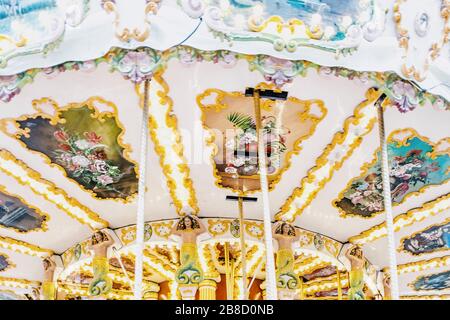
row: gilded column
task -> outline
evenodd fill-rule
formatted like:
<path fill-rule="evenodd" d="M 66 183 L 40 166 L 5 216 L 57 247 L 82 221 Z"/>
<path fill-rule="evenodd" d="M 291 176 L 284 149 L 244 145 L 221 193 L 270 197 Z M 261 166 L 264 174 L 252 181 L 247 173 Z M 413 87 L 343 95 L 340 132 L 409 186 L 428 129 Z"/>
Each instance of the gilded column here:
<path fill-rule="evenodd" d="M 160 289 L 160 286 L 157 284 L 152 282 L 146 281 L 145 283 L 144 281 L 143 300 L 158 300 L 159 293 Z"/>
<path fill-rule="evenodd" d="M 216 300 L 216 292 L 217 284 L 215 280 L 211 279 L 207 279 L 205 278 L 199 285 L 199 299 L 202 300 Z"/>

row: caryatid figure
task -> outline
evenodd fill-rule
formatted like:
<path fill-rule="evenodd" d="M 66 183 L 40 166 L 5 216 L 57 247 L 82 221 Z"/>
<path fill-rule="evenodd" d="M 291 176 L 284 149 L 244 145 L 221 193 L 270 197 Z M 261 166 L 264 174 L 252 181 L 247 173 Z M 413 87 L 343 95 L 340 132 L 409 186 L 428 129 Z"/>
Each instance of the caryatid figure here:
<path fill-rule="evenodd" d="M 50 258 L 45 258 L 43 261 L 44 275 L 44 279 L 42 283 L 42 299 L 45 300 L 56 300 L 57 296 L 56 287 L 54 280 L 54 274 L 56 267 L 56 265 L 54 261 Z"/>
<path fill-rule="evenodd" d="M 290 224 L 286 222 L 278 222 L 272 227 L 273 238 L 277 240 L 278 244 L 278 249 L 276 257 L 276 265 L 277 287 L 281 289 L 296 289 L 300 283 L 298 275 L 294 271 L 294 253 L 292 249 L 293 242 L 298 241 L 300 236 L 297 230 Z"/>
<path fill-rule="evenodd" d="M 352 246 L 346 251 L 345 256 L 349 259 L 351 266 L 351 270 L 349 274 L 349 283 L 348 300 L 365 300 L 364 287 L 364 271 L 365 261 L 362 249 L 358 246 Z"/>
<path fill-rule="evenodd" d="M 182 241 L 180 253 L 180 266 L 176 273 L 176 281 L 181 284 L 199 284 L 203 279 L 203 273 L 200 265 L 197 248 L 197 237 L 206 231 L 206 230 L 199 218 L 194 215 L 185 215 L 176 223 L 172 229 L 172 234 L 180 236 Z"/>
<path fill-rule="evenodd" d="M 93 262 L 93 270 L 94 276 L 90 284 L 89 289 L 89 294 L 93 296 L 98 296 L 107 294 L 111 290 L 112 286 L 112 280 L 108 277 L 109 269 L 109 265 L 107 255 L 108 248 L 113 244 L 114 244 L 114 240 L 106 233 L 101 231 L 97 231 L 92 235 L 89 247 L 94 253 Z"/>

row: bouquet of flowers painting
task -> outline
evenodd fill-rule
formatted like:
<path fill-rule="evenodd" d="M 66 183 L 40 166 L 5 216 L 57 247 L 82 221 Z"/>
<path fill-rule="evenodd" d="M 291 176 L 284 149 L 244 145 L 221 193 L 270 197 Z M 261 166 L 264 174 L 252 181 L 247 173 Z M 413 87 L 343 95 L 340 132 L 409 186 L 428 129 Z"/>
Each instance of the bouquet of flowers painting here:
<path fill-rule="evenodd" d="M 19 138 L 28 148 L 41 153 L 48 157 L 52 163 L 58 165 L 63 168 L 67 176 L 95 194 L 98 198 L 120 198 L 124 199 L 134 194 L 137 190 L 137 179 L 135 165 L 125 158 L 124 145 L 119 140 L 122 130 L 117 123 L 113 115 L 109 115 L 100 119 L 95 118 L 94 110 L 86 106 L 71 108 L 61 112 L 59 116 L 60 120 L 56 126 L 48 119 L 40 116 L 17 122 L 21 128 L 29 132 L 27 136 L 23 135 Z"/>

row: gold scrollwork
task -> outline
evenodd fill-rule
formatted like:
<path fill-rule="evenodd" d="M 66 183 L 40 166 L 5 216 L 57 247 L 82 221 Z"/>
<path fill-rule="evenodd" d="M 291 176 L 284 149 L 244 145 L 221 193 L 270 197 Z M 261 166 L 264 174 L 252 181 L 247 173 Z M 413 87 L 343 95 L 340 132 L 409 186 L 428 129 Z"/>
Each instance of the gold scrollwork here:
<path fill-rule="evenodd" d="M 193 183 L 190 177 L 190 170 L 184 155 L 184 149 L 182 139 L 178 129 L 178 121 L 176 115 L 173 114 L 173 102 L 169 95 L 169 87 L 162 76 L 162 71 L 153 76 L 152 81 L 157 83 L 163 89 L 156 92 L 159 99 L 159 105 L 166 107 L 165 120 L 165 124 L 158 123 L 150 111 L 149 122 L 149 126 L 150 136 L 155 146 L 155 151 L 159 157 L 161 167 L 166 178 L 170 195 L 178 213 L 181 214 L 183 207 L 188 205 L 193 209 L 195 214 L 199 211 Z M 164 124 L 172 133 L 174 143 L 171 145 L 172 149 L 182 162 L 175 167 L 166 160 L 167 151 L 160 140 L 156 129 Z M 183 203 L 179 198 L 177 194 L 177 185 L 172 175 L 174 171 L 178 171 L 183 177 L 183 187 L 188 191 L 189 197 L 187 203 Z M 143 108 L 144 98 L 144 94 L 140 89 L 139 85 L 136 85 L 136 91 L 140 98 L 140 104 Z M 158 106 L 149 106 L 150 110 Z"/>
<path fill-rule="evenodd" d="M 357 125 L 365 115 L 363 111 L 376 101 L 381 94 L 381 92 L 371 87 L 366 93 L 366 100 L 357 106 L 353 115 L 345 120 L 343 130 L 335 134 L 331 142 L 327 146 L 321 155 L 316 160 L 316 165 L 308 171 L 308 175 L 301 180 L 301 187 L 297 187 L 284 203 L 275 217 L 276 220 L 284 220 L 286 217 L 289 222 L 293 222 L 296 217 L 311 203 L 319 191 L 323 189 L 327 183 L 331 180 L 335 171 L 340 169 L 346 160 L 352 155 L 354 150 L 359 147 L 362 142 L 364 136 L 368 134 L 373 128 L 376 121 L 376 116 L 371 117 L 365 129 L 365 132 L 358 137 L 349 148 L 346 154 L 330 166 L 328 176 L 317 183 L 317 188 L 309 195 L 307 199 L 300 208 L 297 208 L 294 215 L 287 217 L 284 216 L 292 209 L 295 198 L 302 196 L 305 189 L 305 184 L 313 182 L 316 178 L 315 173 L 317 171 L 329 163 L 328 157 L 335 148 L 344 142 L 349 133 L 350 125 Z"/>
<path fill-rule="evenodd" d="M 404 213 L 399 215 L 394 218 L 394 227 L 396 231 L 403 227 L 409 226 L 416 222 L 422 221 L 430 216 L 435 216 L 446 210 L 450 207 L 449 198 L 450 200 L 450 194 L 447 194 L 424 204 L 420 207 L 412 209 Z M 384 222 L 362 232 L 358 235 L 349 238 L 349 242 L 361 245 L 378 239 L 383 237 L 387 234 L 385 221 Z M 428 214 L 424 214 L 427 210 Z"/>
<path fill-rule="evenodd" d="M 34 256 L 41 257 L 47 257 L 53 255 L 53 251 L 48 249 L 44 249 L 38 246 L 18 240 L 6 237 L 0 236 L 0 248 L 4 248 L 18 253 Z"/>
<path fill-rule="evenodd" d="M 444 22 L 444 27 L 442 31 L 442 35 L 438 42 L 433 43 L 429 49 L 429 53 L 423 65 L 423 73 L 413 65 L 408 67 L 406 62 L 403 62 L 401 69 L 402 72 L 405 77 L 409 78 L 413 77 L 417 81 L 422 82 L 426 77 L 424 74 L 428 71 L 430 63 L 438 57 L 442 48 L 449 40 L 450 28 L 448 25 L 450 14 L 450 2 L 447 0 L 442 0 L 441 12 L 440 14 Z M 399 45 L 403 50 L 403 59 L 405 60 L 409 52 L 410 46 L 410 37 L 407 28 L 402 23 L 403 16 L 402 18 L 401 8 L 402 4 L 407 2 L 407 0 L 396 0 L 393 7 L 393 16 L 396 27 L 397 36 Z"/>
<path fill-rule="evenodd" d="M 9 170 L 0 165 L 0 170 L 4 172 L 8 175 L 16 179 L 22 186 L 29 186 L 34 193 L 43 197 L 47 200 L 56 205 L 60 209 L 76 220 L 83 224 L 87 224 L 91 229 L 95 230 L 109 226 L 107 222 L 103 220 L 95 213 L 87 207 L 78 202 L 76 199 L 69 197 L 65 191 L 55 186 L 55 184 L 41 177 L 40 173 L 30 168 L 22 161 L 13 156 L 9 151 L 0 148 L 0 162 L 10 162 L 17 166 L 26 176 Z M 83 212 L 89 219 L 84 218 L 72 212 L 70 207 L 74 207 Z M 35 187 L 33 182 L 45 185 L 45 191 L 42 190 Z M 61 196 L 64 200 L 65 204 L 58 200 Z"/>
<path fill-rule="evenodd" d="M 229 230 L 231 222 L 229 220 L 217 219 L 209 219 L 208 222 L 208 229 L 209 233 L 213 236 L 219 236 L 224 234 Z"/>

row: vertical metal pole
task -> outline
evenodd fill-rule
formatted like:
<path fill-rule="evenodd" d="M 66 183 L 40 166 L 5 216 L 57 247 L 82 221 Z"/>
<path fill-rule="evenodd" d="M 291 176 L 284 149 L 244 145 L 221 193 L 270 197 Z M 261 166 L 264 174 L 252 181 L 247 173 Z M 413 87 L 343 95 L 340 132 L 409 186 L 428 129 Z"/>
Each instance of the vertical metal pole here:
<path fill-rule="evenodd" d="M 304 288 L 303 277 L 300 277 L 300 300 L 304 300 Z"/>
<path fill-rule="evenodd" d="M 241 264 L 242 274 L 243 296 L 243 300 L 248 300 L 247 280 L 246 261 L 247 252 L 246 251 L 244 227 L 243 206 L 243 201 L 242 197 L 238 197 L 239 214 L 240 226 L 240 234 L 241 256 Z"/>
<path fill-rule="evenodd" d="M 226 242 L 224 247 L 225 263 L 226 280 L 226 284 L 227 300 L 232 300 L 230 282 L 231 284 L 230 275 L 230 270 L 229 253 L 228 242 Z M 231 295 L 231 299 L 230 297 Z"/>
<path fill-rule="evenodd" d="M 386 215 L 386 217 L 389 258 L 391 281 L 391 292 L 393 300 L 399 300 L 399 290 L 398 281 L 397 264 L 395 248 L 395 242 L 394 227 L 392 209 L 392 204 L 389 169 L 387 146 L 385 136 L 384 113 L 381 101 L 376 105 L 378 112 L 379 135 L 381 152 L 381 163 L 382 171 L 384 207 Z"/>
<path fill-rule="evenodd" d="M 342 293 L 341 278 L 339 269 L 337 267 L 336 271 L 337 269 L 337 278 L 338 284 L 337 288 L 338 296 L 338 300 L 342 300 Z"/>
<path fill-rule="evenodd" d="M 264 147 L 263 134 L 261 126 L 260 95 L 259 90 L 255 89 L 254 92 L 254 104 L 256 123 L 256 134 L 258 141 L 258 154 L 259 164 L 260 180 L 263 202 L 264 224 L 264 237 L 266 252 L 266 281 L 267 285 L 266 290 L 266 294 L 267 300 L 276 300 L 277 296 L 276 277 L 275 273 L 274 254 L 272 236 L 272 231 L 270 209 L 268 184 L 267 173 L 265 148 Z"/>
<path fill-rule="evenodd" d="M 134 300 L 141 300 L 142 298 L 143 261 L 144 240 L 145 206 L 146 171 L 148 148 L 148 106 L 149 84 L 150 80 L 145 80 L 144 85 L 144 99 L 142 115 L 141 134 L 140 159 L 139 166 L 138 197 L 137 219 L 136 228 L 136 239 L 135 262 L 135 272 L 134 295 Z"/>

